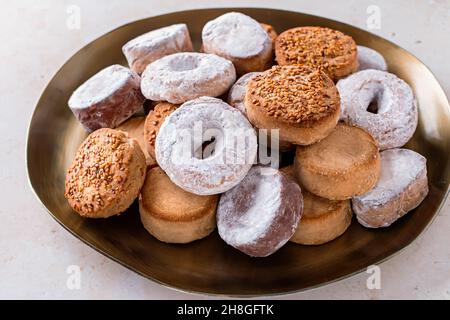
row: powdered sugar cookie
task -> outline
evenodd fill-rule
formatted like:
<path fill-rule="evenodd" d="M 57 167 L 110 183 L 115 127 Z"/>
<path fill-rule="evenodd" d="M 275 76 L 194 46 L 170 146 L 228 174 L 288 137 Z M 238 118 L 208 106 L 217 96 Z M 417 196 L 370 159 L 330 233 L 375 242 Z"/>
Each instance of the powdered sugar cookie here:
<path fill-rule="evenodd" d="M 359 67 L 358 69 L 359 71 L 369 69 L 374 69 L 383 71 L 387 71 L 387 64 L 384 58 L 380 53 L 373 49 L 366 47 L 358 45 L 357 47 Z"/>
<path fill-rule="evenodd" d="M 174 183 L 188 192 L 200 195 L 218 194 L 227 191 L 239 183 L 245 176 L 256 158 L 257 148 L 256 135 L 251 125 L 242 113 L 219 99 L 208 97 L 203 97 L 186 102 L 168 116 L 160 128 L 156 140 L 156 161 Z M 214 147 L 208 155 L 204 155 L 202 148 L 205 138 L 214 139 Z"/>
<path fill-rule="evenodd" d="M 213 53 L 223 57 L 233 62 L 239 75 L 254 71 L 263 71 L 272 57 L 272 41 L 269 36 L 260 23 L 248 16 L 241 13 L 233 12 L 229 12 L 205 24 L 202 32 L 203 50 L 207 53 Z"/>
<path fill-rule="evenodd" d="M 147 65 L 156 60 L 167 55 L 179 52 L 188 52 L 193 51 L 193 48 L 188 29 L 186 24 L 176 24 L 151 31 L 129 41 L 123 46 L 122 50 L 126 58 L 131 69 L 140 75 L 145 69 Z"/>
<path fill-rule="evenodd" d="M 189 53 L 185 52 L 169 55 L 149 64 L 142 75 L 141 89 L 144 96 L 148 99 L 158 101 L 167 101 L 174 104 L 180 104 L 193 99 L 203 96 L 218 97 L 227 91 L 237 78 L 233 64 L 229 61 L 216 55 L 200 53 Z"/>
<path fill-rule="evenodd" d="M 381 152 L 381 175 L 375 187 L 367 193 L 352 199 L 352 206 L 358 220 L 363 226 L 371 228 L 386 227 L 390 225 L 398 219 L 419 205 L 424 199 L 428 193 L 428 188 L 426 160 L 423 156 L 413 151 L 405 149 L 392 149 Z"/>
<path fill-rule="evenodd" d="M 302 213 L 303 205 L 302 194 L 299 186 L 293 181 L 278 170 L 255 165 L 241 183 L 221 196 L 217 211 L 217 222 L 219 234 L 226 243 L 251 256 L 264 257 L 272 254 L 284 245 L 293 235 L 299 223 Z"/>
<path fill-rule="evenodd" d="M 407 143 L 414 133 L 416 129 L 418 121 L 418 110 L 411 87 L 404 81 L 393 74 L 387 72 L 376 70 L 363 70 L 351 75 L 345 79 L 340 80 L 337 85 L 341 100 L 341 110 L 340 119 L 350 124 L 358 126 L 370 133 L 378 143 L 381 150 L 400 147 Z"/>
<path fill-rule="evenodd" d="M 129 69 L 119 65 L 113 65 L 102 70 L 93 76 L 75 90 L 68 102 L 70 108 L 76 117 L 88 131 L 92 131 L 102 128 L 114 128 L 129 118 L 135 113 L 142 108 L 145 99 L 140 92 L 140 77 Z"/>
<path fill-rule="evenodd" d="M 246 91 L 247 85 L 250 80 L 257 75 L 261 74 L 261 72 L 251 72 L 244 75 L 237 80 L 233 86 L 229 90 L 227 102 L 232 106 L 238 109 L 244 114 L 246 113 L 244 102 Z"/>

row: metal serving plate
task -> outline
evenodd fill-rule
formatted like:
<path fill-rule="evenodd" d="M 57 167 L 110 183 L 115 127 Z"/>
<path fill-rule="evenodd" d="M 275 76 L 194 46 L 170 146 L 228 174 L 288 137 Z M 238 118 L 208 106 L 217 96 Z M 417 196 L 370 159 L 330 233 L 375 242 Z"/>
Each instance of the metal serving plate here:
<path fill-rule="evenodd" d="M 386 259 L 409 244 L 429 225 L 440 209 L 448 192 L 450 177 L 450 106 L 440 85 L 427 67 L 407 51 L 384 39 L 350 25 L 319 17 L 295 12 L 257 8 L 222 8 L 177 12 L 137 21 L 118 28 L 90 43 L 69 59 L 53 78 L 43 93 L 37 105 L 29 127 L 27 151 L 27 163 L 30 183 L 37 196 L 52 216 L 71 233 L 100 252 L 141 275 L 167 286 L 190 292 L 225 295 L 248 296 L 279 294 L 302 290 L 340 279 L 361 271 L 368 266 Z M 159 242 L 145 231 L 140 222 L 136 203 L 121 216 L 105 219 L 83 219 L 72 211 L 63 195 L 66 169 L 73 158 L 76 150 L 86 134 L 67 106 L 68 97 L 78 86 L 102 68 L 115 63 L 127 65 L 120 49 L 122 45 L 132 38 L 153 29 L 180 22 L 188 24 L 195 47 L 199 49 L 202 27 L 207 21 L 231 10 L 246 13 L 261 22 L 272 24 L 278 32 L 297 26 L 316 25 L 338 29 L 352 36 L 357 43 L 371 47 L 382 53 L 388 62 L 389 70 L 405 80 L 413 87 L 420 109 L 418 129 L 407 147 L 420 153 L 428 159 L 428 172 L 430 193 L 421 205 L 389 228 L 374 230 L 365 229 L 354 220 L 348 231 L 336 240 L 322 246 L 302 246 L 289 243 L 273 255 L 266 258 L 251 258 L 228 246 L 221 240 L 216 232 L 206 238 L 187 245 L 172 245 Z"/>

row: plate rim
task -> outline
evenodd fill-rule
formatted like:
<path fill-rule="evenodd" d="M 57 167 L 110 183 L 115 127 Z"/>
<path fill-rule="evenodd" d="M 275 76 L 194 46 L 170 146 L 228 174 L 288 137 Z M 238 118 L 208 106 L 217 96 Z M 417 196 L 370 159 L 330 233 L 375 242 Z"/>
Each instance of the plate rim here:
<path fill-rule="evenodd" d="M 319 18 L 343 25 L 369 33 L 374 37 L 387 42 L 391 45 L 406 52 L 422 64 L 437 83 L 444 96 L 446 105 L 450 110 L 450 104 L 447 94 L 431 69 L 419 58 L 408 50 L 393 42 L 369 31 L 345 22 L 317 15 L 291 10 L 263 7 L 250 7 L 246 6 L 240 7 L 222 7 L 197 8 L 184 10 L 176 10 L 131 21 L 113 28 L 107 32 L 101 34 L 93 39 L 70 55 L 68 59 L 64 61 L 53 74 L 35 101 L 34 105 L 34 109 L 28 120 L 25 145 L 25 164 L 28 184 L 34 196 L 47 213 L 60 225 L 73 236 L 99 253 L 140 276 L 166 288 L 177 292 L 210 297 L 241 298 L 268 297 L 276 297 L 290 295 L 317 289 L 338 282 L 356 275 L 362 273 L 367 267 L 355 271 L 333 279 L 314 285 L 302 288 L 280 292 L 275 292 L 255 294 L 237 294 L 208 292 L 177 287 L 161 281 L 144 273 L 109 254 L 91 243 L 66 226 L 62 221 L 55 216 L 51 210 L 47 207 L 39 196 L 33 184 L 29 170 L 29 166 L 30 132 L 38 109 L 42 102 L 43 95 L 48 89 L 53 80 L 70 61 L 73 57 L 91 45 L 99 39 L 127 26 L 153 18 L 168 16 L 173 14 L 213 10 L 226 10 L 230 11 L 247 10 L 260 10 L 277 11 L 283 13 L 298 13 L 310 17 Z M 374 262 L 374 264 L 381 264 L 401 253 L 423 236 L 433 223 L 441 211 L 449 196 L 450 192 L 450 181 L 445 191 L 442 199 L 430 220 L 424 227 L 419 234 L 403 247 L 380 260 Z"/>

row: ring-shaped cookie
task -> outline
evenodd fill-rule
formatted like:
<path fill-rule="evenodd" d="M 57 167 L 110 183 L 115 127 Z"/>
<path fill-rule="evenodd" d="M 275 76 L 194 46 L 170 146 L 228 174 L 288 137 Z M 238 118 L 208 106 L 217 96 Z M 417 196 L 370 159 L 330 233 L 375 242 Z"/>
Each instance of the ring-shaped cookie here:
<path fill-rule="evenodd" d="M 193 99 L 203 96 L 207 96 L 216 97 L 221 95 L 229 89 L 236 79 L 236 74 L 234 66 L 230 61 L 213 54 L 181 52 L 166 56 L 148 65 L 142 75 L 141 88 L 143 95 L 148 99 L 156 101 L 167 101 L 174 104 L 180 104 Z"/>
<path fill-rule="evenodd" d="M 381 150 L 400 147 L 407 143 L 414 133 L 418 122 L 418 110 L 411 87 L 404 81 L 390 73 L 377 70 L 363 70 L 352 75 L 345 79 L 339 81 L 337 86 L 341 99 L 341 112 L 340 119 L 350 124 L 361 127 L 372 135 L 378 143 Z"/>
<path fill-rule="evenodd" d="M 156 156 L 157 162 L 175 184 L 189 192 L 200 195 L 218 194 L 227 191 L 239 183 L 245 176 L 250 169 L 256 157 L 257 149 L 257 141 L 254 129 L 242 113 L 219 99 L 208 97 L 202 97 L 185 103 L 170 115 L 166 119 L 160 128 L 156 140 Z M 213 146 L 206 155 L 202 148 L 206 141 L 214 141 L 208 146 Z"/>

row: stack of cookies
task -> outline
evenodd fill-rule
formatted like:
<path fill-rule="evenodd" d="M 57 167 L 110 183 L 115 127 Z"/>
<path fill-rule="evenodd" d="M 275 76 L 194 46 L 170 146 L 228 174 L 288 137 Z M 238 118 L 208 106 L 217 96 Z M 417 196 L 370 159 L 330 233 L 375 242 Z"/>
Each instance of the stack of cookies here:
<path fill-rule="evenodd" d="M 304 26 L 287 30 L 278 35 L 273 27 L 241 13 L 230 12 L 208 22 L 203 28 L 201 52 L 195 53 L 186 24 L 178 24 L 151 31 L 124 44 L 123 51 L 130 68 L 114 65 L 102 70 L 82 84 L 72 95 L 68 103 L 75 116 L 90 134 L 80 147 L 66 175 L 65 195 L 74 211 L 86 218 L 105 218 L 123 213 L 138 198 L 141 222 L 146 230 L 158 240 L 169 243 L 186 243 L 206 237 L 217 227 L 220 236 L 228 244 L 250 256 L 263 257 L 274 253 L 289 241 L 302 245 L 320 245 L 336 239 L 348 229 L 354 212 L 358 222 L 368 228 L 387 227 L 421 203 L 428 193 L 426 159 L 416 152 L 402 148 L 414 134 L 418 120 L 418 109 L 412 90 L 407 83 L 387 71 L 388 66 L 382 55 L 373 49 L 356 45 L 352 37 L 337 30 L 322 27 Z M 280 138 L 270 145 L 272 153 L 295 154 L 283 168 L 259 164 L 258 152 L 268 144 L 258 143 L 258 135 L 263 131 Z"/>

